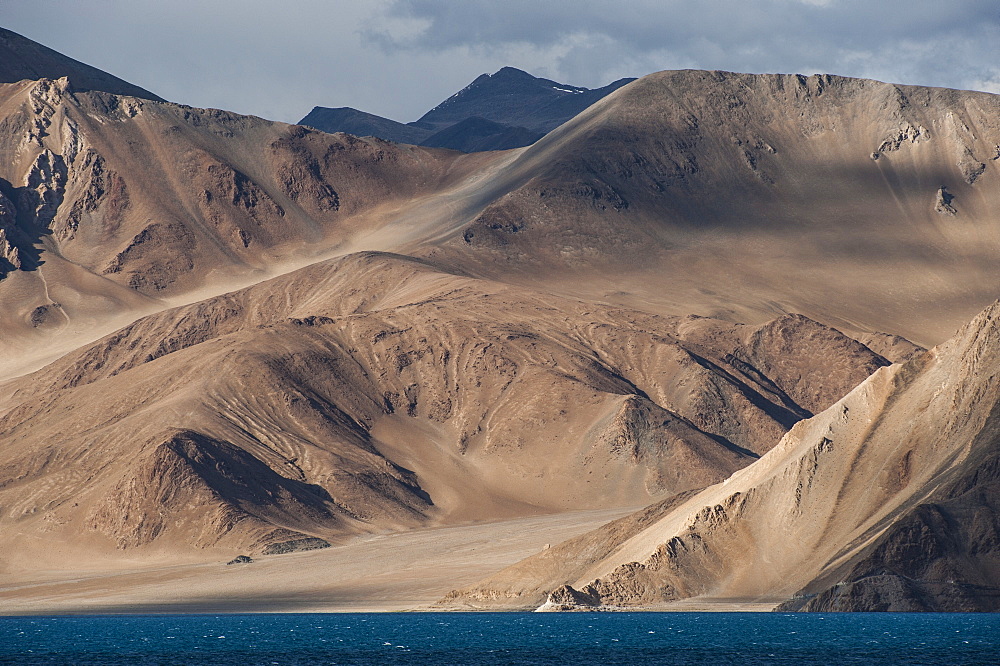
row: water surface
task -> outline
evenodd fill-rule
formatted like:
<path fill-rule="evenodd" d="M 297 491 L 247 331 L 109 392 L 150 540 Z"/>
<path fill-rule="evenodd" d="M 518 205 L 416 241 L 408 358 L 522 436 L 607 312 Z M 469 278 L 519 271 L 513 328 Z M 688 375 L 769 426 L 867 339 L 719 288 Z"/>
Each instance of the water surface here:
<path fill-rule="evenodd" d="M 295 614 L 0 617 L 0 664 L 72 664 L 79 666 L 114 664 L 212 664 L 240 666 L 310 664 L 581 664 L 997 664 L 1000 659 L 1000 614 L 788 614 L 766 613 L 423 613 L 415 614 Z"/>

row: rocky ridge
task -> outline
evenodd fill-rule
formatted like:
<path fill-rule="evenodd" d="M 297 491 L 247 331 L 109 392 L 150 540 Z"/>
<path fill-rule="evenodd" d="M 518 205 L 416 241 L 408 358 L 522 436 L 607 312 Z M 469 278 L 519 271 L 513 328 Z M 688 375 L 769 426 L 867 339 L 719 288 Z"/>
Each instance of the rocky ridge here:
<path fill-rule="evenodd" d="M 326 132 L 346 132 L 362 136 L 373 136 L 396 142 L 472 152 L 512 149 L 530 145 L 586 108 L 634 79 L 622 79 L 598 89 L 581 88 L 539 78 L 512 67 L 506 67 L 493 74 L 483 74 L 466 87 L 440 104 L 416 121 L 404 124 L 347 107 L 337 108 L 316 107 L 299 122 Z"/>
<path fill-rule="evenodd" d="M 995 511 L 999 495 L 995 471 L 998 448 L 996 413 L 1000 395 L 992 368 L 1000 361 L 1000 303 L 989 307 L 948 342 L 908 362 L 878 370 L 853 391 L 817 416 L 796 424 L 768 454 L 721 483 L 618 522 L 633 528 L 616 533 L 612 526 L 555 547 L 473 587 L 453 593 L 445 603 L 476 606 L 534 606 L 547 598 L 549 607 L 660 607 L 686 598 L 787 601 L 780 608 L 826 611 L 993 611 L 1000 604 L 999 529 Z"/>

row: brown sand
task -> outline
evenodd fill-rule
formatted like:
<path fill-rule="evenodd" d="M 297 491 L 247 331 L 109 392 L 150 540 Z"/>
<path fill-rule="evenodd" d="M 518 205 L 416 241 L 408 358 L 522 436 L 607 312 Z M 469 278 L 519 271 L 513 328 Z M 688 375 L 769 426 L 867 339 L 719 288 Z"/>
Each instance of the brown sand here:
<path fill-rule="evenodd" d="M 102 567 L 39 571 L 0 578 L 0 613 L 7 615 L 67 613 L 240 612 L 308 612 L 397 611 L 426 609 L 454 588 L 466 585 L 547 546 L 582 533 L 629 511 L 620 509 L 562 513 L 487 523 L 361 536 L 326 549 L 258 558 L 253 563 L 227 566 L 224 561 L 195 564 L 145 566 L 133 562 L 133 569 L 109 557 Z"/>

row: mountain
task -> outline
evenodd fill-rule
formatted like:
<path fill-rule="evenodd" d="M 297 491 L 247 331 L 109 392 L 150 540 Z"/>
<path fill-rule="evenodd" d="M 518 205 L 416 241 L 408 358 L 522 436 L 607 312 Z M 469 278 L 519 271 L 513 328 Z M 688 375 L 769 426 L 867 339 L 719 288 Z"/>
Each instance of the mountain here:
<path fill-rule="evenodd" d="M 512 67 L 505 67 L 494 74 L 483 74 L 461 91 L 444 101 L 415 122 L 405 124 L 349 108 L 316 107 L 299 123 L 328 132 L 346 132 L 362 136 L 374 136 L 395 142 L 453 149 L 468 152 L 510 149 L 529 145 L 545 134 L 591 105 L 634 79 L 623 79 L 598 89 L 579 88 L 539 78 Z"/>
<path fill-rule="evenodd" d="M 997 419 L 1000 394 L 994 369 L 1000 364 L 1000 304 L 993 304 L 942 345 L 906 363 L 879 370 L 841 400 L 813 418 L 798 423 L 768 454 L 724 481 L 699 492 L 683 494 L 530 558 L 471 588 L 453 593 L 447 601 L 484 607 L 538 605 L 550 590 L 546 607 L 659 606 L 690 598 L 782 602 L 784 610 L 845 611 L 995 611 L 1000 609 L 1000 436 Z"/>
<path fill-rule="evenodd" d="M 399 143 L 418 145 L 432 134 L 430 130 L 410 124 L 405 124 L 348 107 L 336 108 L 315 107 L 309 114 L 299 121 L 299 124 L 319 129 L 330 133 L 343 132 L 359 136 L 372 136 Z"/>
<path fill-rule="evenodd" d="M 1000 96 L 836 77 L 685 71 L 652 74 L 600 99 L 525 149 L 470 153 L 394 143 L 74 86 L 69 78 L 0 83 L 0 571 L 21 582 L 63 568 L 67 576 L 178 564 L 208 567 L 244 552 L 258 556 L 473 522 L 567 516 L 582 509 L 645 510 L 569 546 L 554 546 L 509 583 L 455 579 L 455 604 L 495 599 L 524 607 L 561 588 L 553 602 L 644 603 L 670 585 L 672 598 L 758 598 L 814 608 L 856 607 L 893 596 L 874 583 L 913 588 L 889 603 L 949 607 L 919 581 L 964 581 L 987 592 L 954 594 L 956 608 L 988 606 L 991 528 L 979 506 L 993 507 L 986 409 L 992 400 L 991 314 L 949 344 L 924 352 L 997 297 Z M 459 120 L 462 141 L 506 130 L 479 116 Z M 683 541 L 670 556 L 670 579 L 649 562 L 676 537 Z M 491 556 L 487 544 L 475 572 L 512 563 Z M 475 109 L 471 93 L 448 107 Z M 281 597 L 281 576 L 261 583 Z"/>
<path fill-rule="evenodd" d="M 506 182 L 503 193 L 426 256 L 498 279 L 555 284 L 581 295 L 649 308 L 664 307 L 743 321 L 759 321 L 759 312 L 799 312 L 844 329 L 870 326 L 927 344 L 939 342 L 993 298 L 999 274 L 989 257 L 1000 256 L 1000 243 L 993 231 L 1000 222 L 1000 158 L 1000 97 L 992 94 L 898 85 L 832 76 L 756 75 L 681 70 L 650 75 L 601 100 L 510 160 L 492 179 Z"/>
<path fill-rule="evenodd" d="M 159 299 L 256 281 L 286 265 L 327 251 L 376 223 L 384 212 L 463 177 L 462 156 L 345 135 L 333 135 L 250 117 L 98 92 L 74 92 L 65 79 L 4 85 L 0 90 L 8 131 L 0 137 L 0 273 L 0 300 L 5 306 L 0 318 L 6 342 L 0 356 L 15 364 L 27 359 L 21 341 L 44 354 L 64 345 L 76 334 L 92 337 L 101 325 L 120 326 L 115 315 L 165 307 Z"/>
<path fill-rule="evenodd" d="M 437 131 L 420 143 L 425 146 L 447 148 L 464 152 L 475 152 L 491 150 L 506 150 L 529 145 L 545 135 L 522 127 L 514 127 L 477 117 L 470 117 Z"/>
<path fill-rule="evenodd" d="M 492 74 L 484 74 L 476 78 L 472 83 L 419 118 L 415 124 L 439 129 L 472 117 L 476 117 L 542 132 L 550 131 L 616 90 L 635 80 L 630 78 L 621 79 L 601 88 L 590 89 L 558 83 L 547 79 L 538 78 L 514 67 L 505 67 Z"/>
<path fill-rule="evenodd" d="M 90 534 L 92 552 L 77 551 L 79 561 L 118 549 L 186 553 L 192 549 L 260 551 L 308 538 L 330 540 L 359 532 L 586 508 L 629 507 L 720 480 L 759 457 L 796 421 L 826 406 L 887 361 L 859 343 L 803 317 L 785 317 L 756 328 L 697 318 L 667 318 L 537 293 L 443 272 L 422 262 L 390 254 L 362 253 L 322 262 L 239 291 L 149 316 L 8 385 L 8 411 L 0 420 L 0 498 L 19 537 L 3 549 L 39 561 L 47 556 L 24 543 L 26 533 Z"/>
<path fill-rule="evenodd" d="M 0 27 L 0 83 L 14 83 L 25 80 L 52 79 L 68 78 L 74 91 L 100 91 L 120 95 L 126 95 L 150 100 L 163 101 L 160 97 L 146 90 L 93 67 L 72 59 L 9 30 Z"/>

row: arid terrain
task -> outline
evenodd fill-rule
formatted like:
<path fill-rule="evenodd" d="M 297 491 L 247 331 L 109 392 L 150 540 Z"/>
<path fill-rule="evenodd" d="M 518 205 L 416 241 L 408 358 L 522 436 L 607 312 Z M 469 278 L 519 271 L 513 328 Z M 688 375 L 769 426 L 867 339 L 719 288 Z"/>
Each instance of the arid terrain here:
<path fill-rule="evenodd" d="M 4 31 L 0 95 L 0 610 L 11 613 L 123 610 L 300 610 L 440 608 L 783 608 L 811 610 L 1000 610 L 1000 532 L 995 419 L 1000 265 L 1000 96 L 831 76 L 757 75 L 687 70 L 656 73 L 620 87 L 524 149 L 471 153 L 403 144 L 177 105 Z M 225 566 L 242 553 L 256 562 Z"/>

